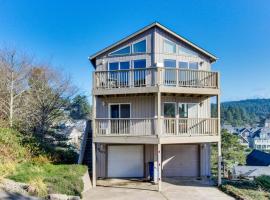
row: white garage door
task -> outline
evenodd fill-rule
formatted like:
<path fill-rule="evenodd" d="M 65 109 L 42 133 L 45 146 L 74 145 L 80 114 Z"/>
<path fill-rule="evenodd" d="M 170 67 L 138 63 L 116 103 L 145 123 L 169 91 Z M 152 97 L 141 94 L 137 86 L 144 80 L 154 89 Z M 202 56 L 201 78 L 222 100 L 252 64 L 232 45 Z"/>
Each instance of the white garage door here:
<path fill-rule="evenodd" d="M 108 177 L 143 177 L 144 175 L 144 171 L 143 150 L 143 145 L 125 145 L 119 146 L 111 145 L 113 146 L 108 146 Z"/>
<path fill-rule="evenodd" d="M 198 145 L 163 145 L 163 172 L 162 172 L 164 177 L 183 176 L 195 177 L 198 176 L 199 164 L 199 162 Z"/>

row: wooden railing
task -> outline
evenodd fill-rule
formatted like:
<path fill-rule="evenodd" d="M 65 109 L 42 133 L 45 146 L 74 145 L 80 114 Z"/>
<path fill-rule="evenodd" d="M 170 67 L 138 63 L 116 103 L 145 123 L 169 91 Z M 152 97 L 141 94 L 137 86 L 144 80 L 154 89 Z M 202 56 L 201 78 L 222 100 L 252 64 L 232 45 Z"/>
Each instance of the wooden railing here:
<path fill-rule="evenodd" d="M 178 119 L 172 118 L 165 118 L 163 119 L 162 128 L 162 134 L 164 135 L 179 136 L 189 136 L 208 135 L 217 135 L 218 133 L 218 119 L 216 118 L 182 118 Z"/>
<path fill-rule="evenodd" d="M 162 79 L 161 77 L 162 85 L 176 86 L 181 87 L 189 87 L 210 88 L 218 88 L 218 73 L 216 72 L 197 70 L 184 69 L 174 68 L 162 68 L 161 72 L 163 75 Z"/>
<path fill-rule="evenodd" d="M 109 118 L 98 118 L 95 122 L 96 131 L 95 132 L 97 136 L 146 136 L 157 135 L 156 119 L 150 118 L 127 118 L 123 119 L 117 118 L 118 119 L 113 118 L 107 119 Z M 208 135 L 206 136 L 218 135 L 218 118 L 182 118 L 178 119 L 174 118 L 162 118 L 162 135 L 169 136 L 197 136 Z"/>
<path fill-rule="evenodd" d="M 100 119 L 96 119 L 96 134 L 99 135 L 104 136 L 108 135 L 113 136 L 125 135 L 130 136 L 142 136 L 155 135 L 154 121 L 156 120 L 149 118 L 124 118 L 126 119 L 120 118 L 122 119 L 118 118 L 117 119 L 113 118 L 108 119 L 102 118 L 98 118 Z"/>
<path fill-rule="evenodd" d="M 157 75 L 157 68 L 144 68 L 142 69 L 132 69 L 124 70 L 102 71 L 98 71 L 94 72 L 95 74 L 95 87 L 98 88 L 117 88 L 138 87 L 146 87 L 153 86 L 157 83 L 156 79 Z"/>
<path fill-rule="evenodd" d="M 101 88 L 106 89 L 119 88 L 142 87 L 147 87 L 159 85 L 171 86 L 180 87 L 186 87 L 209 88 L 218 88 L 218 72 L 207 71 L 199 70 L 183 69 L 175 68 L 163 68 L 151 67 L 153 68 L 133 69 L 122 70 L 104 71 L 94 71 L 94 88 L 97 89 Z"/>

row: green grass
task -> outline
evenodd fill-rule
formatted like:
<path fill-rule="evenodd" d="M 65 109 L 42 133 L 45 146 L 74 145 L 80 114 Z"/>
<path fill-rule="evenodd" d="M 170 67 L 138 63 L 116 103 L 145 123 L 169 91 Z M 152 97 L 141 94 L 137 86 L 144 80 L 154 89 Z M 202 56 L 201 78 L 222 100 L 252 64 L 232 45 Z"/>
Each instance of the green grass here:
<path fill-rule="evenodd" d="M 42 179 L 47 187 L 47 193 L 60 193 L 70 195 L 81 195 L 83 188 L 83 182 L 81 178 L 86 171 L 87 170 L 86 166 L 78 165 L 56 165 L 48 163 L 49 164 L 22 163 L 18 165 L 15 170 L 12 174 L 7 177 L 15 181 L 28 183 L 34 180 L 38 179 Z"/>
<path fill-rule="evenodd" d="M 49 193 L 60 193 L 70 195 L 81 195 L 83 188 L 82 176 L 87 170 L 86 166 L 71 164 L 63 164 L 59 163 L 59 160 L 72 160 L 73 152 L 72 152 L 70 157 L 68 153 L 59 152 L 54 152 L 56 155 L 61 154 L 62 157 L 58 160 L 57 164 L 53 164 L 54 159 L 51 159 L 51 154 L 49 154 L 41 148 L 43 144 L 30 135 L 24 135 L 14 130 L 6 128 L 0 128 L 0 178 L 8 178 L 20 182 L 27 183 L 35 190 L 30 193 L 39 196 L 44 196 Z"/>
<path fill-rule="evenodd" d="M 270 193 L 265 190 L 265 188 L 263 188 L 255 181 L 242 180 L 239 180 L 235 181 L 226 181 L 220 188 L 221 190 L 237 199 L 252 200 L 269 200 L 270 198 Z"/>

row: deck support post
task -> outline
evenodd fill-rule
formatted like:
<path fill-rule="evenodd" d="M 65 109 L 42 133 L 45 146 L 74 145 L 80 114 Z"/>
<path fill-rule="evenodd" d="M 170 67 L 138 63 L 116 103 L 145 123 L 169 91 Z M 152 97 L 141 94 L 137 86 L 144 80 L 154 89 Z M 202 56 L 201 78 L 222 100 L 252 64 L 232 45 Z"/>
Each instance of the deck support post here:
<path fill-rule="evenodd" d="M 93 141 L 92 144 L 92 185 L 94 189 L 96 186 L 96 145 Z"/>
<path fill-rule="evenodd" d="M 217 111 L 218 123 L 217 127 L 219 139 L 217 146 L 218 146 L 218 186 L 220 186 L 222 184 L 221 171 L 222 154 L 221 149 L 221 135 L 220 120 L 220 95 L 217 95 Z"/>
<path fill-rule="evenodd" d="M 162 149 L 161 148 L 161 144 L 158 144 L 158 191 L 161 191 L 162 177 L 162 162 L 161 157 L 162 159 L 161 153 Z"/>

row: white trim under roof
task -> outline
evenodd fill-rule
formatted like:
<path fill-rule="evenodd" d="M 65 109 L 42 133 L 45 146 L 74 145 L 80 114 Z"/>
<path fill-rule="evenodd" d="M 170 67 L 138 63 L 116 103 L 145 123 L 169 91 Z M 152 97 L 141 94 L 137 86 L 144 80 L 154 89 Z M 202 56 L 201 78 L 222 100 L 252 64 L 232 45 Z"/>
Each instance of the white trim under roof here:
<path fill-rule="evenodd" d="M 157 22 L 155 22 L 151 24 L 128 36 L 121 40 L 111 45 L 104 49 L 89 57 L 89 60 L 92 62 L 96 57 L 109 50 L 119 45 L 124 42 L 125 42 L 134 37 L 146 31 L 147 30 L 156 26 L 165 31 L 169 33 L 175 37 L 181 40 L 189 45 L 194 48 L 206 55 L 212 59 L 212 62 L 215 62 L 218 58 L 212 54 L 203 49 L 191 42 L 184 38 L 162 25 Z"/>

